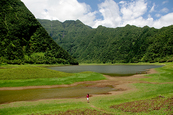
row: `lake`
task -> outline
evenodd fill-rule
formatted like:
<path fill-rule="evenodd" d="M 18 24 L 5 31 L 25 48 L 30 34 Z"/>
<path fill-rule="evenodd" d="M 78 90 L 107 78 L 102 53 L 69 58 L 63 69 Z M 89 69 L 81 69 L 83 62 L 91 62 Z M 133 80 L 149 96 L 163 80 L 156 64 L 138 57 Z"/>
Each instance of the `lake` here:
<path fill-rule="evenodd" d="M 82 85 L 78 85 L 78 86 L 69 87 L 61 88 L 54 88 L 34 89 L 16 90 L 8 90 L 0 91 L 0 104 L 12 102 L 19 101 L 30 101 L 44 99 L 48 99 L 65 98 L 75 98 L 86 97 L 87 94 L 103 94 L 108 92 L 111 91 L 116 90 L 113 88 L 108 86 L 106 87 L 87 87 Z"/>
<path fill-rule="evenodd" d="M 76 73 L 86 71 L 90 71 L 106 74 L 119 74 L 117 75 L 133 74 L 140 73 L 146 71 L 148 69 L 162 67 L 162 65 L 81 65 L 77 66 L 63 66 L 53 67 L 49 67 L 49 69 L 60 71 L 66 72 L 69 73 Z"/>
<path fill-rule="evenodd" d="M 86 95 L 87 93 L 92 94 L 101 94 L 109 92 L 115 90 L 117 90 L 111 87 L 87 87 L 82 85 L 78 85 L 78 86 L 63 88 L 59 88 L 41 89 L 35 89 L 17 90 L 10 90 L 0 91 L 0 104 L 18 101 L 27 101 L 43 99 L 64 98 L 73 98 L 86 97 Z M 153 65 L 81 65 L 77 66 L 69 66 L 49 67 L 49 69 L 66 72 L 73 73 L 81 72 L 86 71 L 90 71 L 107 74 L 123 74 L 125 75 L 130 74 L 134 74 L 143 72 L 147 70 L 148 69 L 161 67 L 163 66 Z"/>

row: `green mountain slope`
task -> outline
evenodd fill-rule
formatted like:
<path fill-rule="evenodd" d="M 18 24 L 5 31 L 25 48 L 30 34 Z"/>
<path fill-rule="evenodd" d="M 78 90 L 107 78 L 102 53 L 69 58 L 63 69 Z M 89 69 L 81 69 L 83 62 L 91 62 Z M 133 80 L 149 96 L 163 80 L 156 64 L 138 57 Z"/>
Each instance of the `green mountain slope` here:
<path fill-rule="evenodd" d="M 150 28 L 146 26 L 142 28 L 134 26 L 127 25 L 124 27 L 112 28 L 108 28 L 101 26 L 95 29 L 93 29 L 83 24 L 79 20 L 75 21 L 66 21 L 62 23 L 58 21 L 41 20 L 39 18 L 38 20 L 43 26 L 47 31 L 60 46 L 66 50 L 73 56 L 77 58 L 81 62 L 88 62 L 111 63 L 117 63 L 121 62 L 125 63 L 132 62 L 158 62 L 173 61 L 173 25 L 168 27 L 164 27 L 160 29 Z"/>
<path fill-rule="evenodd" d="M 17 64 L 24 63 L 48 63 L 46 64 L 53 63 L 63 63 L 78 64 L 78 62 L 66 51 L 56 44 L 54 40 L 50 37 L 46 31 L 41 25 L 35 18 L 32 14 L 25 6 L 21 1 L 22 0 L 1 0 L 0 3 L 0 63 L 19 63 Z"/>
<path fill-rule="evenodd" d="M 88 36 L 92 29 L 89 27 L 85 25 L 80 21 L 79 20 L 75 21 L 66 21 L 62 23 L 56 20 L 57 21 L 44 20 L 38 19 L 38 20 L 47 31 L 52 38 L 53 38 L 55 42 L 65 49 L 71 54 L 73 54 L 75 53 L 78 46 L 81 41 L 82 40 L 86 38 L 86 36 Z M 73 55 L 74 57 L 76 56 L 74 55 Z"/>

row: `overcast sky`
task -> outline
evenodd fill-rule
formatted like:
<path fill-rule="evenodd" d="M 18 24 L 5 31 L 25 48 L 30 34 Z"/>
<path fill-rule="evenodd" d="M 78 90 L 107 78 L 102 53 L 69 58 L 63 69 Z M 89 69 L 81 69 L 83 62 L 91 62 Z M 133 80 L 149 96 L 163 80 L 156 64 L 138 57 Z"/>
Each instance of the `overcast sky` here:
<path fill-rule="evenodd" d="M 35 16 L 37 18 L 41 19 L 58 20 L 62 22 L 66 20 L 75 20 L 79 19 L 81 21 L 85 24 L 90 26 L 94 28 L 96 28 L 100 25 L 108 27 L 112 27 L 114 28 L 118 27 L 122 27 L 128 24 L 133 25 L 135 25 L 141 27 L 148 25 L 150 27 L 160 28 L 164 26 L 166 26 L 173 25 L 173 0 L 21 0 L 27 7 Z"/>

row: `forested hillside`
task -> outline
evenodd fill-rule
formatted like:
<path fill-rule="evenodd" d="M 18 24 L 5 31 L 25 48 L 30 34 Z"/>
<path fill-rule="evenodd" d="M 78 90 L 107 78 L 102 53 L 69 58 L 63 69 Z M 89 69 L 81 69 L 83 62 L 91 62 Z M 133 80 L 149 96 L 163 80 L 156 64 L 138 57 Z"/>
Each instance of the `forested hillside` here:
<path fill-rule="evenodd" d="M 62 23 L 58 21 L 43 20 L 39 19 L 38 20 L 47 31 L 49 34 L 54 40 L 57 43 L 62 47 L 67 50 L 70 54 L 74 54 L 75 53 L 75 49 L 77 49 L 80 42 L 84 39 L 89 35 L 92 29 L 92 28 L 85 25 L 80 21 L 79 20 L 75 21 L 66 21 Z"/>
<path fill-rule="evenodd" d="M 93 29 L 85 25 L 81 22 L 79 20 L 75 21 L 66 21 L 62 23 L 58 21 L 41 20 L 37 19 L 52 37 L 60 46 L 66 50 L 80 62 L 87 62 L 110 63 L 126 63 L 130 62 L 134 63 L 139 62 L 166 62 L 173 61 L 173 25 L 168 27 L 164 27 L 160 29 L 151 28 L 147 26 L 143 27 L 144 28 L 133 26 L 127 25 L 124 27 L 112 28 L 108 28 L 101 26 L 95 29 Z"/>
<path fill-rule="evenodd" d="M 0 64 L 3 63 L 17 64 L 26 63 L 37 63 L 39 64 L 43 63 L 50 64 L 56 63 L 73 64 L 78 64 L 78 63 L 68 52 L 63 49 L 50 37 L 46 31 L 41 25 L 35 18 L 33 15 L 25 6 L 21 1 L 22 0 L 0 0 Z"/>

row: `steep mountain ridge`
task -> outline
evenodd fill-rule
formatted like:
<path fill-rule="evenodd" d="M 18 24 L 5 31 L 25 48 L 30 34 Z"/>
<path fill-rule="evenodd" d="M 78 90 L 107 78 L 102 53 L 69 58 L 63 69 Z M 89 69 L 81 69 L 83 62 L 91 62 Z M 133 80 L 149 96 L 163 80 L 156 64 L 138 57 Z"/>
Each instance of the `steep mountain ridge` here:
<path fill-rule="evenodd" d="M 54 40 L 63 48 L 68 51 L 71 55 L 75 57 L 81 62 L 86 62 L 109 63 L 117 63 L 121 62 L 125 63 L 132 62 L 158 62 L 173 61 L 173 44 L 173 29 L 173 25 L 159 29 L 151 28 L 147 26 L 143 27 L 139 27 L 128 25 L 124 27 L 111 28 L 107 28 L 102 26 L 97 27 L 99 28 L 94 29 L 85 25 L 81 22 L 79 20 L 75 21 L 68 21 L 62 22 L 56 21 L 52 21 L 54 28 L 52 28 L 53 32 L 50 33 L 50 24 L 46 23 L 51 21 L 47 20 L 42 20 L 38 19 L 38 20 L 48 32 L 50 34 L 52 35 Z M 62 25 L 60 26 L 56 26 L 56 22 Z M 75 26 L 79 24 L 81 26 Z M 61 31 L 58 30 L 61 28 Z"/>
<path fill-rule="evenodd" d="M 42 26 L 35 18 L 33 14 L 28 10 L 21 0 L 1 0 L 0 3 L 0 47 L 0 63 L 19 63 L 17 64 L 24 63 L 63 63 L 78 64 L 78 63 L 68 52 L 63 49 L 57 44 L 55 42 L 48 34 L 44 28 Z"/>
<path fill-rule="evenodd" d="M 38 21 L 42 24 L 49 34 L 54 40 L 54 41 L 62 47 L 64 48 L 71 54 L 75 53 L 77 46 L 80 42 L 83 39 L 89 34 L 92 29 L 91 27 L 84 25 L 81 21 L 77 20 L 76 21 L 70 20 L 68 20 L 62 23 L 60 21 L 56 20 L 57 21 L 53 20 L 54 21 L 38 19 Z M 79 39 L 76 39 L 77 38 Z"/>

